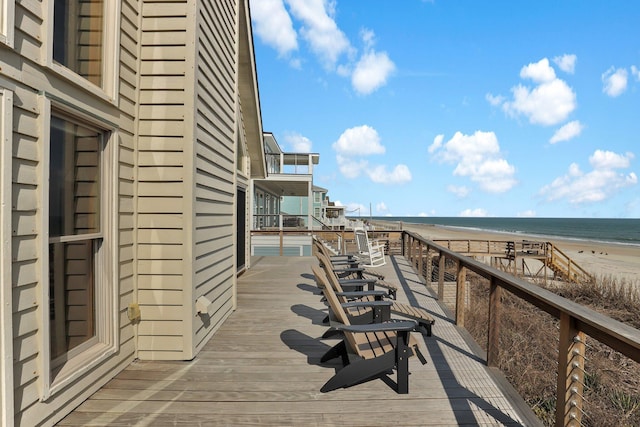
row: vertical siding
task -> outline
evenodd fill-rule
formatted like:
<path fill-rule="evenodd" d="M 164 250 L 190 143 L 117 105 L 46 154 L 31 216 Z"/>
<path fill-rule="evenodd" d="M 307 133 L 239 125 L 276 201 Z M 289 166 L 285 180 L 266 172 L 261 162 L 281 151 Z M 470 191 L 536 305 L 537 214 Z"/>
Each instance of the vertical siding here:
<path fill-rule="evenodd" d="M 190 201 L 185 196 L 190 174 L 190 164 L 185 162 L 185 145 L 191 143 L 185 134 L 185 87 L 187 83 L 186 50 L 188 15 L 188 1 L 144 1 L 142 5 L 141 58 L 137 167 L 138 178 L 137 195 L 137 269 L 138 299 L 142 315 L 138 330 L 138 356 L 142 359 L 182 359 L 186 357 L 184 334 L 185 288 L 191 285 L 185 276 L 185 270 L 190 262 L 187 245 L 189 222 L 185 220 L 185 212 L 189 212 Z"/>
<path fill-rule="evenodd" d="M 196 111 L 195 184 L 195 297 L 204 295 L 212 302 L 211 317 L 205 321 L 196 321 L 193 325 L 195 337 L 194 344 L 197 351 L 210 335 L 229 314 L 233 308 L 233 286 L 235 278 L 234 256 L 235 214 L 235 145 L 237 122 L 236 104 L 237 94 L 237 20 L 238 2 L 233 0 L 224 0 L 213 2 L 204 1 L 199 3 L 197 37 Z"/>

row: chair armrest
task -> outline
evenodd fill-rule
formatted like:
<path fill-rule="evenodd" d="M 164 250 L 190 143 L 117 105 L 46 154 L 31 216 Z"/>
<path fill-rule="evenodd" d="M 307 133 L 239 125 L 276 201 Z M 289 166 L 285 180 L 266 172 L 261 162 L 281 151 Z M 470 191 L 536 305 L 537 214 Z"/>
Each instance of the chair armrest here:
<path fill-rule="evenodd" d="M 340 292 L 336 292 L 336 295 L 341 296 L 343 296 L 347 298 L 355 298 L 369 296 L 379 296 L 381 297 L 386 296 L 389 294 L 385 291 L 381 291 L 374 290 L 372 291 L 352 291 Z"/>
<path fill-rule="evenodd" d="M 363 325 L 336 325 L 335 328 L 340 330 L 357 333 L 376 332 L 406 331 L 412 331 L 417 325 L 416 321 L 406 320 L 401 321 L 391 321 L 380 323 L 375 323 Z"/>
<path fill-rule="evenodd" d="M 372 307 L 370 308 L 389 306 L 389 307 L 394 303 L 391 301 L 354 301 L 352 302 L 343 303 L 340 305 L 344 308 L 365 307 Z"/>
<path fill-rule="evenodd" d="M 339 283 L 342 285 L 352 285 L 359 284 L 361 285 L 373 283 L 375 284 L 378 280 L 374 278 L 364 278 L 362 279 L 339 279 Z"/>

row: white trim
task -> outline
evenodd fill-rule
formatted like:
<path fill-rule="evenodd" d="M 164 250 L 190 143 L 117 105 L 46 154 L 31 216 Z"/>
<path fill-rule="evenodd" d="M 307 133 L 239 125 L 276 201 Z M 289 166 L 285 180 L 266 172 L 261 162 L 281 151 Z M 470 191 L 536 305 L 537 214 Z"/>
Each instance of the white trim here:
<path fill-rule="evenodd" d="M 117 162 L 118 138 L 117 129 L 114 125 L 99 120 L 89 113 L 58 102 L 44 94 L 42 101 L 43 157 L 41 198 L 42 202 L 42 240 L 40 257 L 42 261 L 42 299 L 41 322 L 43 334 L 39 339 L 42 357 L 40 363 L 42 371 L 41 392 L 41 401 L 45 401 L 53 395 L 92 371 L 97 366 L 117 352 L 119 348 L 118 334 L 119 326 L 118 298 L 117 225 Z M 50 134 L 49 130 L 53 106 L 56 110 L 69 115 L 69 119 L 87 127 L 95 127 L 105 132 L 106 138 L 102 143 L 101 170 L 101 181 L 103 200 L 101 200 L 101 233 L 81 235 L 81 240 L 93 237 L 101 237 L 101 245 L 96 253 L 97 261 L 95 298 L 96 318 L 96 337 L 69 353 L 71 357 L 63 366 L 57 367 L 51 360 L 49 336 L 49 289 L 48 285 L 49 245 L 48 221 L 49 215 L 49 200 Z M 56 371 L 55 380 L 51 374 L 52 370 Z"/>
<path fill-rule="evenodd" d="M 13 48 L 14 38 L 14 28 L 15 6 L 15 0 L 0 0 L 0 42 L 1 42 Z"/>
<path fill-rule="evenodd" d="M 13 362 L 12 289 L 12 258 L 11 254 L 12 224 L 12 127 L 13 93 L 8 90 L 0 88 L 0 186 L 1 190 L 0 211 L 0 279 L 1 286 L 0 293 L 0 351 L 2 358 L 0 365 L 1 378 L 0 393 L 0 424 L 9 427 L 14 425 L 14 391 Z"/>
<path fill-rule="evenodd" d="M 118 104 L 118 92 L 120 37 L 120 15 L 121 1 L 104 0 L 104 15 L 102 49 L 102 71 L 103 87 L 98 86 L 68 68 L 53 61 L 54 19 L 54 0 L 48 0 L 46 7 L 49 19 L 46 20 L 47 41 L 44 52 L 43 64 L 57 74 L 85 89 L 89 92 L 114 105 Z"/>

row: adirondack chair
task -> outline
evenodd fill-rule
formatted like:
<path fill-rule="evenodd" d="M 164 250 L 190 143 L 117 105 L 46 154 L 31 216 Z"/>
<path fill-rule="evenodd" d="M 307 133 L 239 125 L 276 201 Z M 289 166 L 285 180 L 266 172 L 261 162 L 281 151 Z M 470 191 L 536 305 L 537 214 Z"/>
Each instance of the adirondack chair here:
<path fill-rule="evenodd" d="M 397 292 L 397 285 L 384 281 L 384 275 L 369 271 L 365 268 L 361 266 L 360 261 L 355 258 L 335 258 L 329 253 L 328 249 L 323 243 L 314 238 L 315 253 L 322 253 L 330 263 L 334 272 L 338 277 L 345 288 L 353 288 L 350 290 L 361 290 L 363 284 L 367 284 L 369 289 L 373 289 L 373 284 L 388 289 L 389 296 L 395 300 Z"/>
<path fill-rule="evenodd" d="M 361 301 L 365 300 L 369 301 L 376 300 L 380 300 L 379 292 L 376 294 L 375 288 L 368 288 L 369 293 L 363 292 L 363 288 L 347 291 L 345 292 L 344 286 L 332 270 L 326 266 L 328 262 L 323 254 L 317 253 L 316 256 L 324 270 L 326 277 L 326 281 L 333 289 L 341 303 L 351 302 L 356 299 Z M 391 313 L 417 322 L 416 331 L 420 331 L 428 336 L 432 336 L 432 329 L 435 319 L 424 309 L 395 301 L 388 301 L 391 303 L 389 309 Z M 356 310 L 358 316 L 362 315 L 361 311 Z M 327 331 L 327 336 L 330 336 L 331 332 Z M 327 320 L 331 323 L 331 317 Z"/>
<path fill-rule="evenodd" d="M 386 264 L 386 260 L 384 250 L 384 246 L 379 242 L 370 240 L 366 231 L 360 227 L 354 230 L 355 239 L 358 249 L 358 253 L 362 260 L 365 267 L 378 267 Z"/>
<path fill-rule="evenodd" d="M 332 288 L 326 281 L 326 276 L 319 267 L 313 265 L 312 269 L 318 283 L 325 293 L 330 307 L 340 324 L 335 327 L 343 333 L 343 339 L 323 355 L 321 359 L 323 363 L 338 357 L 342 360 L 343 367 L 321 387 L 321 392 L 328 392 L 341 388 L 345 388 L 384 376 L 396 369 L 396 391 L 400 394 L 407 394 L 409 390 L 409 358 L 416 353 L 422 363 L 426 363 L 417 346 L 417 342 L 411 338 L 410 332 L 415 328 L 416 323 L 412 321 L 390 321 L 359 325 L 353 325 Z"/>

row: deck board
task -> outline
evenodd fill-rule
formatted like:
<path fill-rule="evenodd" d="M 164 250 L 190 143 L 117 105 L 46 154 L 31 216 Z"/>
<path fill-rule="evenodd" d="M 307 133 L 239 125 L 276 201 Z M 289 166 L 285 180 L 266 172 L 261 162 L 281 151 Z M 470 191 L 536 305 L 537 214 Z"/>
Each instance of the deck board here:
<path fill-rule="evenodd" d="M 432 337 L 415 335 L 429 364 L 422 366 L 415 357 L 410 360 L 409 395 L 398 395 L 391 387 L 388 380 L 378 379 L 346 389 L 321 394 L 320 388 L 335 372 L 339 362 L 320 364 L 320 356 L 338 340 L 318 340 L 327 327 L 320 324 L 326 313 L 311 273 L 312 257 L 264 257 L 253 259 L 253 267 L 238 279 L 238 308 L 193 361 L 136 361 L 60 422 L 59 426 L 125 426 L 221 425 L 248 426 L 314 426 L 401 425 L 405 426 L 508 425 L 534 425 L 536 421 L 517 396 L 492 374 L 438 304 L 432 291 L 426 288 L 403 258 L 394 256 L 380 270 L 390 282 L 399 284 L 398 301 L 424 307 L 436 319 Z"/>

